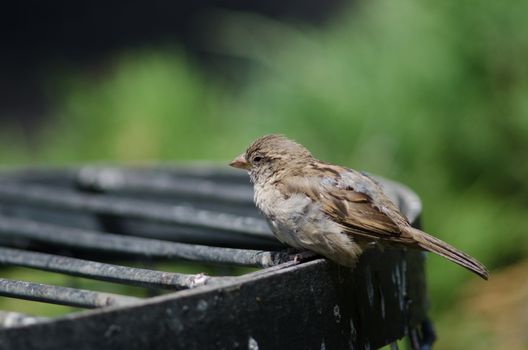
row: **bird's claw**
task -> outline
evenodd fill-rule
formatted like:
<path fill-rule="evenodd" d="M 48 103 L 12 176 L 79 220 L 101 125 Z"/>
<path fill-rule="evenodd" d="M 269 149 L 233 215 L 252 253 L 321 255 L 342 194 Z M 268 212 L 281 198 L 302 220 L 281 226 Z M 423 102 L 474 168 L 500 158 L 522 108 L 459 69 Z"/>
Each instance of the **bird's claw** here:
<path fill-rule="evenodd" d="M 293 254 L 290 254 L 290 260 L 297 264 L 301 262 L 312 258 L 318 255 L 310 251 L 301 251 Z"/>

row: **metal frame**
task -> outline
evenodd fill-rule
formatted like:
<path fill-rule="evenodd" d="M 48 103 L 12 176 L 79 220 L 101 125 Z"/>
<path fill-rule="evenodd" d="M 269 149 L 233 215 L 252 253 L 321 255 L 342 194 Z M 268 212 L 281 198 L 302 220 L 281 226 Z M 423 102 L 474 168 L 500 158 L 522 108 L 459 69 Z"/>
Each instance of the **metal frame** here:
<path fill-rule="evenodd" d="M 64 287 L 0 279 L 0 294 L 16 297 L 97 309 L 50 319 L 0 312 L 0 320 L 6 320 L 0 334 L 0 349 L 94 349 L 259 349 L 277 348 L 300 349 L 370 349 L 391 343 L 407 334 L 412 348 L 425 350 L 435 339 L 426 315 L 427 305 L 423 254 L 417 251 L 387 249 L 383 252 L 373 249 L 364 254 L 355 269 L 347 269 L 321 259 L 302 262 L 283 251 L 241 249 L 254 246 L 272 249 L 280 248 L 251 204 L 251 193 L 245 177 L 213 168 L 124 169 L 91 167 L 78 170 L 47 171 L 35 170 L 7 173 L 0 177 L 0 241 L 5 247 L 0 247 L 0 264 L 15 265 L 158 289 L 185 289 L 162 296 L 143 299 Z M 260 271 L 240 276 L 211 276 L 163 272 L 92 261 L 99 253 L 105 258 L 118 255 L 154 258 L 184 259 L 212 263 L 265 267 Z M 421 207 L 416 195 L 401 185 L 381 179 L 388 192 L 412 222 L 417 222 Z M 54 246 L 89 255 L 91 260 L 55 255 Z M 144 237 L 124 236 L 138 219 L 143 222 L 132 234 Z M 159 239 L 167 229 L 168 224 L 173 242 Z M 48 253 L 28 251 L 27 247 L 39 250 L 46 249 Z M 191 240 L 185 233 L 188 229 L 195 232 Z M 205 242 L 224 246 L 203 246 Z M 71 227 L 72 219 L 78 227 Z"/>

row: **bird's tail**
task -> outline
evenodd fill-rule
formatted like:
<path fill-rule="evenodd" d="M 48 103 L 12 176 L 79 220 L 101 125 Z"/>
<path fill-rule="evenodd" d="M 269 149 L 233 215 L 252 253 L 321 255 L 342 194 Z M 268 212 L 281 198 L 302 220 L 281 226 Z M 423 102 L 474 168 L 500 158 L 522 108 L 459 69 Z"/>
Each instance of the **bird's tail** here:
<path fill-rule="evenodd" d="M 460 251 L 448 244 L 418 229 L 410 227 L 409 232 L 412 236 L 419 247 L 430 252 L 437 254 L 471 271 L 475 273 L 487 281 L 489 274 L 486 267 L 470 256 Z"/>

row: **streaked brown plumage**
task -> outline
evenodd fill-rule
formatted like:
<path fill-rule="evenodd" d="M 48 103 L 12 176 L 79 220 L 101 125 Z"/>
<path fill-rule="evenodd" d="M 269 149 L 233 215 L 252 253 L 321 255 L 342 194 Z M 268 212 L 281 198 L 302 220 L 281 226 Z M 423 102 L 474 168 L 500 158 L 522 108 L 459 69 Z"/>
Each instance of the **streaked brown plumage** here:
<path fill-rule="evenodd" d="M 326 163 L 315 159 L 308 150 L 299 144 L 280 135 L 268 135 L 255 140 L 244 153 L 231 162 L 231 166 L 247 170 L 254 185 L 256 205 L 270 221 L 274 233 L 279 240 L 295 248 L 311 250 L 345 266 L 354 266 L 360 254 L 374 243 L 385 245 L 398 245 L 430 251 L 446 258 L 476 273 L 484 279 L 488 279 L 488 273 L 485 267 L 473 258 L 442 241 L 418 229 L 412 227 L 396 206 L 384 193 L 382 187 L 373 179 L 367 175 L 354 170 Z"/>

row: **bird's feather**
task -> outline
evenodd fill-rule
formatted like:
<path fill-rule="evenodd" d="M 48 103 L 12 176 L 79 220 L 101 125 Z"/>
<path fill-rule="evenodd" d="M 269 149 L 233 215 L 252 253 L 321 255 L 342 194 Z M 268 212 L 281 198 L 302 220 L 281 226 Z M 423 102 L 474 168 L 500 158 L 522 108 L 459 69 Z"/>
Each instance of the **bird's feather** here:
<path fill-rule="evenodd" d="M 293 246 L 315 251 L 345 266 L 353 266 L 361 252 L 376 241 L 381 246 L 387 244 L 429 250 L 467 268 L 485 278 L 489 275 L 484 266 L 468 255 L 412 226 L 386 194 L 380 184 L 366 174 L 350 169 L 326 163 L 315 159 L 305 147 L 280 135 L 267 135 L 254 141 L 239 160 L 231 163 L 247 170 L 255 187 L 255 200 L 258 207 L 272 222 L 276 236 L 284 242 Z"/>
<path fill-rule="evenodd" d="M 343 232 L 350 235 L 356 240 L 366 239 L 372 241 L 382 241 L 386 244 L 402 244 L 421 248 L 438 254 L 470 270 L 487 279 L 488 273 L 485 267 L 473 258 L 442 241 L 433 237 L 422 231 L 411 227 L 407 220 L 402 216 L 397 208 L 385 195 L 377 197 L 377 194 L 383 193 L 381 187 L 372 179 L 366 175 L 349 169 L 322 163 L 313 163 L 310 167 L 316 167 L 320 175 L 308 177 L 299 176 L 291 177 L 281 183 L 286 184 L 285 191 L 291 193 L 303 193 L 310 197 L 314 202 L 320 203 L 321 209 L 330 219 L 343 227 Z M 359 190 L 356 181 L 361 183 Z"/>
<path fill-rule="evenodd" d="M 365 238 L 371 240 L 377 240 L 381 239 L 401 243 L 409 243 L 411 238 L 403 235 L 396 221 L 406 221 L 401 217 L 397 217 L 395 221 L 381 210 L 386 206 L 392 207 L 393 203 L 375 203 L 373 198 L 366 193 L 354 190 L 354 186 L 340 175 L 350 171 L 344 168 L 323 164 L 311 165 L 317 166 L 320 171 L 321 176 L 304 177 L 300 176 L 290 177 L 281 183 L 284 185 L 283 191 L 290 193 L 304 193 L 314 201 L 320 203 L 321 209 L 329 218 L 343 226 L 343 232 L 348 233 L 358 238 Z"/>

